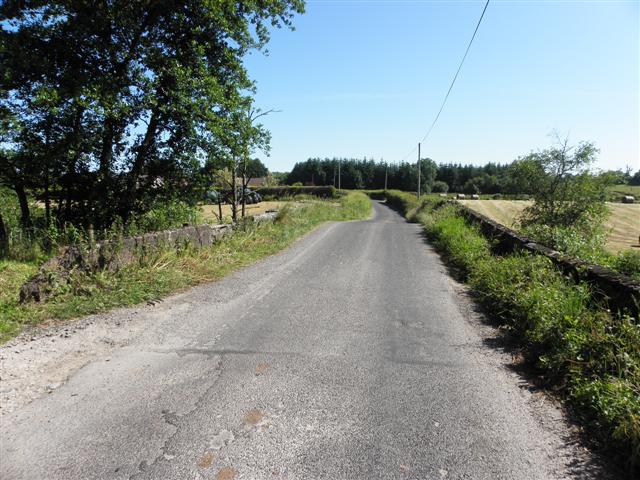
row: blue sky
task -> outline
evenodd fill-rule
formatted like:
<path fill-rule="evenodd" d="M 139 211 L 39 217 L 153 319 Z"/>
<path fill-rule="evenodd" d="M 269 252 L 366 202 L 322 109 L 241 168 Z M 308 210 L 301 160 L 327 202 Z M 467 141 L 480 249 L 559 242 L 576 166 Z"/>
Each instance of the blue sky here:
<path fill-rule="evenodd" d="M 484 6 L 484 1 L 307 0 L 307 12 L 294 20 L 296 31 L 274 30 L 268 56 L 254 53 L 247 58 L 246 65 L 257 84 L 256 105 L 261 108 L 282 110 L 263 119 L 266 127 L 272 132 L 271 157 L 261 156 L 271 171 L 289 171 L 296 162 L 311 157 L 366 157 L 395 162 L 405 157 L 425 134 L 439 108 Z M 440 163 L 455 162 L 482 164 L 489 161 L 508 162 L 520 155 L 549 146 L 553 129 L 568 135 L 571 141 L 591 140 L 601 149 L 598 168 L 640 168 L 639 111 L 639 46 L 640 2 L 634 1 L 503 1 L 491 1 L 473 45 L 439 121 L 422 148 L 423 155 Z"/>

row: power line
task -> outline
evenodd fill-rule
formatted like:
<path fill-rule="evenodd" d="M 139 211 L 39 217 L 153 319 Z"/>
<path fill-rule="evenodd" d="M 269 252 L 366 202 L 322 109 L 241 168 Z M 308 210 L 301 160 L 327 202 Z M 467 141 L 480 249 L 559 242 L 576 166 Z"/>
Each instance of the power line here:
<path fill-rule="evenodd" d="M 466 58 L 477 33 L 490 1 L 491 0 L 487 0 L 483 10 L 464 54 L 457 70 L 455 74 L 438 112 L 427 132 L 420 142 L 423 143 L 428 137 L 433 129 L 439 118 L 449 97 L 449 96 L 456 81 Z M 408 154 L 403 157 L 401 161 L 403 161 L 416 151 L 417 147 L 414 147 Z"/>

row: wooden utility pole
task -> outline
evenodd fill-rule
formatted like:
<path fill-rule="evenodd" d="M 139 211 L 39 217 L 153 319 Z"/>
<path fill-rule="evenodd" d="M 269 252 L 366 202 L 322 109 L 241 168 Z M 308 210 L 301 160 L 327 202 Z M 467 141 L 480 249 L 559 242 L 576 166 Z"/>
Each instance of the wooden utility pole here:
<path fill-rule="evenodd" d="M 340 158 L 338 165 L 338 189 L 341 189 L 341 160 Z"/>
<path fill-rule="evenodd" d="M 421 182 L 421 168 L 420 153 L 421 145 L 419 142 L 418 147 L 418 178 L 417 195 L 419 199 L 421 192 L 421 186 L 420 188 Z"/>

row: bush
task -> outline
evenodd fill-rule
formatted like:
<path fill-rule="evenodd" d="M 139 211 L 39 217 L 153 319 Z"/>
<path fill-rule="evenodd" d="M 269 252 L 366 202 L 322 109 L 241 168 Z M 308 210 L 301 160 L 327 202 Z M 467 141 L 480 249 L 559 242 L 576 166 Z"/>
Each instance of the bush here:
<path fill-rule="evenodd" d="M 437 248 L 444 252 L 452 263 L 465 278 L 471 273 L 474 264 L 490 255 L 490 244 L 477 228 L 468 225 L 463 217 L 456 215 L 457 207 L 453 205 L 448 205 L 433 211 L 433 217 L 426 223 L 426 230 L 431 239 L 435 242 Z"/>
<path fill-rule="evenodd" d="M 581 143 L 573 148 L 565 141 L 559 141 L 558 145 L 538 153 L 532 154 L 520 162 L 524 174 L 535 180 L 535 188 L 533 192 L 534 203 L 523 211 L 519 221 L 521 226 L 529 229 L 528 234 L 537 240 L 571 255 L 584 248 L 592 249 L 596 238 L 604 245 L 603 224 L 610 212 L 605 203 L 610 177 L 606 175 L 594 175 L 587 168 L 595 161 L 598 150 L 590 143 Z M 562 243 L 564 239 L 568 239 L 570 250 L 564 250 Z"/>
<path fill-rule="evenodd" d="M 469 180 L 464 184 L 463 189 L 462 189 L 465 194 L 478 194 L 480 193 L 480 189 L 478 185 L 478 181 L 474 178 Z"/>
<path fill-rule="evenodd" d="M 604 255 L 605 257 L 604 247 L 606 240 L 606 234 L 603 228 L 598 229 L 594 227 L 590 235 L 586 235 L 579 229 L 568 227 L 543 225 L 541 224 L 533 224 L 526 227 L 520 228 L 522 233 L 542 244 L 571 256 L 596 263 L 601 263 Z"/>
<path fill-rule="evenodd" d="M 640 460 L 640 341 L 640 326 L 635 318 L 615 316 L 600 306 L 594 304 L 589 285 L 575 283 L 563 275 L 547 257 L 526 253 L 516 253 L 504 256 L 492 256 L 489 243 L 476 227 L 467 224 L 459 214 L 455 205 L 427 201 L 421 203 L 415 214 L 437 247 L 471 285 L 485 307 L 506 326 L 513 340 L 519 344 L 527 361 L 538 370 L 546 381 L 564 395 L 594 435 L 613 452 L 624 455 L 632 472 Z M 640 260 L 638 252 L 619 254 L 618 261 L 634 272 Z"/>
<path fill-rule="evenodd" d="M 130 235 L 140 234 L 149 232 L 166 230 L 181 227 L 185 224 L 193 225 L 202 223 L 202 218 L 201 213 L 197 206 L 178 201 L 169 203 L 157 203 L 151 209 L 144 213 L 133 217 L 126 233 Z"/>
<path fill-rule="evenodd" d="M 611 265 L 612 269 L 629 276 L 639 281 L 640 281 L 640 251 L 625 250 L 618 253 L 612 260 Z"/>
<path fill-rule="evenodd" d="M 262 187 L 255 190 L 264 198 L 280 199 L 294 197 L 300 195 L 310 195 L 324 199 L 329 198 L 338 198 L 338 191 L 332 186 L 321 186 L 315 187 L 311 186 L 307 187 L 303 186 L 279 186 L 275 187 Z"/>
<path fill-rule="evenodd" d="M 385 200 L 386 198 L 386 191 L 384 190 L 363 190 L 362 192 L 368 196 L 372 199 L 377 200 Z"/>
<path fill-rule="evenodd" d="M 399 210 L 404 214 L 417 207 L 419 202 L 417 196 L 413 193 L 405 192 L 398 190 L 386 190 L 386 203 L 391 206 Z"/>
<path fill-rule="evenodd" d="M 435 181 L 432 186 L 431 191 L 434 193 L 447 193 L 449 190 L 449 186 L 446 182 L 442 181 Z"/>

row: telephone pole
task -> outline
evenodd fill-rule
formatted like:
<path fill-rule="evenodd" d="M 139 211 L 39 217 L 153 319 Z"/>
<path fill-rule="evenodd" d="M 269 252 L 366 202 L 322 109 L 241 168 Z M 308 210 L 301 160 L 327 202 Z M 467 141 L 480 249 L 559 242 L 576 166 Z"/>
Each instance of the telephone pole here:
<path fill-rule="evenodd" d="M 421 145 L 419 142 L 418 147 L 418 178 L 417 195 L 419 199 L 421 192 L 420 184 L 421 186 L 421 168 L 420 153 Z"/>
<path fill-rule="evenodd" d="M 338 165 L 338 188 L 340 191 L 341 187 L 341 160 L 340 158 Z"/>

